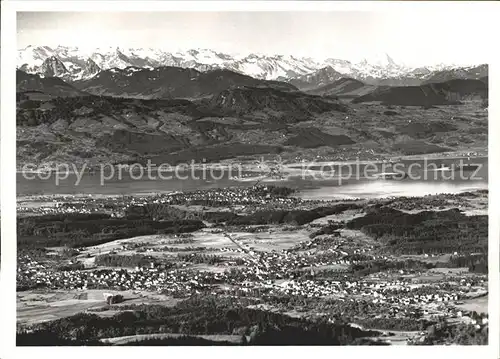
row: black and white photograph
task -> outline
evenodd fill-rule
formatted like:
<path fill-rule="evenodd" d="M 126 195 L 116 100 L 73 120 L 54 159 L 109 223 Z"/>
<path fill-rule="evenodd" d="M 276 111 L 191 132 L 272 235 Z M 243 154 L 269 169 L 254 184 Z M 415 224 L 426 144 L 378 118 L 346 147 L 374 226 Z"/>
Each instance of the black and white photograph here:
<path fill-rule="evenodd" d="M 16 252 L 15 330 L 17 347 L 46 346 L 485 346 L 491 345 L 489 305 L 489 170 L 488 165 L 490 36 L 484 18 L 466 11 L 388 11 L 121 11 L 119 6 L 112 11 L 19 11 L 16 15 L 15 111 L 16 203 Z"/>

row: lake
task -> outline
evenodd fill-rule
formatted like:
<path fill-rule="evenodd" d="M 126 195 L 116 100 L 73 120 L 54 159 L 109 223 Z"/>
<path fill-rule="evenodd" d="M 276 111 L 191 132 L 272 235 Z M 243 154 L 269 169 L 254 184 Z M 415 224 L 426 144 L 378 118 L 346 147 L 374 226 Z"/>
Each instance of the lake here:
<path fill-rule="evenodd" d="M 305 199 L 364 198 L 376 198 L 394 196 L 420 196 L 441 193 L 455 193 L 488 188 L 488 165 L 487 158 L 478 158 L 473 161 L 481 165 L 478 171 L 451 171 L 441 168 L 453 166 L 453 159 L 433 160 L 435 166 L 425 171 L 422 161 L 402 161 L 400 167 L 412 175 L 411 178 L 396 179 L 374 178 L 375 174 L 391 172 L 391 169 L 384 169 L 380 163 L 366 175 L 364 165 L 354 168 L 335 167 L 335 172 L 331 172 L 332 168 L 323 168 L 323 172 L 317 171 L 311 172 L 315 177 L 306 175 L 302 172 L 292 168 L 289 177 L 283 181 L 265 182 L 270 184 L 293 187 L 300 190 L 299 196 Z M 231 173 L 214 170 L 212 174 L 200 171 L 192 171 L 183 172 L 184 178 L 161 179 L 158 175 L 153 173 L 151 178 L 134 179 L 134 174 L 124 173 L 121 179 L 116 176 L 103 182 L 100 173 L 83 175 L 77 186 L 77 174 L 72 174 L 56 183 L 55 173 L 46 179 L 42 179 L 36 174 L 29 174 L 35 179 L 28 179 L 21 173 L 17 173 L 17 196 L 51 194 L 132 194 L 194 190 L 227 187 L 241 187 L 252 186 L 256 181 L 239 181 L 234 179 Z M 409 166 L 416 163 L 421 165 L 408 170 Z M 309 166 L 309 169 L 319 170 L 319 167 Z M 355 174 L 347 179 L 349 173 Z"/>

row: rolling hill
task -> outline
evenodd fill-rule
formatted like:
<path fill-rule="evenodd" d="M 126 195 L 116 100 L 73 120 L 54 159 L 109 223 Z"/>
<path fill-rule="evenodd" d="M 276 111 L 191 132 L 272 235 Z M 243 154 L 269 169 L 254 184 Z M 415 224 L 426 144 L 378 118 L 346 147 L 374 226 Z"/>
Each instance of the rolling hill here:
<path fill-rule="evenodd" d="M 444 82 L 456 79 L 463 79 L 478 80 L 484 77 L 488 76 L 488 66 L 487 64 L 469 68 L 462 68 L 450 69 L 439 71 L 434 73 L 423 82 L 423 84 L 442 82 Z"/>
<path fill-rule="evenodd" d="M 123 97 L 152 98 L 192 98 L 209 96 L 232 87 L 245 86 L 258 86 L 272 87 L 283 90 L 297 90 L 293 85 L 276 81 L 260 80 L 228 70 L 214 70 L 205 72 L 177 67 L 160 67 L 153 69 L 146 69 L 135 67 L 128 67 L 124 69 L 115 68 L 103 71 L 90 79 L 73 82 L 75 87 L 95 95 Z"/>
<path fill-rule="evenodd" d="M 320 87 L 312 90 L 307 91 L 307 93 L 316 95 L 327 96 L 331 96 L 341 98 L 353 98 L 367 94 L 375 90 L 377 87 L 373 85 L 366 84 L 361 81 L 355 79 L 349 78 L 342 78 L 334 82 Z"/>
<path fill-rule="evenodd" d="M 210 99 L 209 104 L 210 108 L 219 110 L 223 113 L 241 115 L 249 114 L 259 110 L 268 113 L 281 113 L 298 118 L 306 118 L 316 113 L 322 113 L 332 111 L 347 112 L 348 107 L 337 101 L 323 98 L 319 96 L 310 95 L 299 91 L 281 91 L 274 88 L 264 87 L 260 88 L 250 87 L 241 87 L 224 90 Z"/>
<path fill-rule="evenodd" d="M 312 73 L 296 77 L 288 80 L 288 82 L 302 90 L 306 90 L 320 87 L 333 82 L 343 77 L 344 75 L 336 70 L 331 66 L 327 66 L 316 71 Z"/>
<path fill-rule="evenodd" d="M 87 93 L 78 89 L 59 78 L 53 77 L 43 78 L 35 74 L 28 74 L 22 71 L 18 70 L 16 72 L 16 93 L 27 92 L 41 92 L 47 95 L 57 97 L 67 97 L 88 95 Z"/>
<path fill-rule="evenodd" d="M 225 90 L 207 99 L 192 101 L 181 99 L 136 99 L 88 95 L 76 97 L 60 97 L 31 102 L 29 108 L 19 103 L 16 120 L 18 131 L 18 163 L 31 162 L 99 163 L 103 161 L 114 163 L 145 162 L 149 159 L 168 161 L 173 164 L 183 160 L 189 161 L 193 159 L 212 161 L 241 156 L 275 153 L 288 149 L 324 146 L 337 146 L 343 143 L 355 143 L 346 136 L 335 137 L 324 133 L 318 128 L 308 131 L 313 135 L 301 136 L 294 128 L 300 122 L 313 121 L 317 114 L 331 113 L 333 117 L 348 110 L 347 106 L 335 101 L 294 91 L 281 91 L 274 88 L 243 87 Z"/>
<path fill-rule="evenodd" d="M 343 78 L 307 93 L 288 83 L 255 79 L 226 69 L 201 72 L 191 69 L 164 67 L 154 69 L 129 68 L 103 71 L 91 79 L 68 84 L 61 79 L 17 72 L 17 156 L 19 164 L 45 162 L 87 164 L 145 162 L 149 159 L 170 162 L 197 160 L 218 161 L 228 158 L 244 158 L 266 154 L 285 154 L 297 159 L 306 155 L 313 158 L 326 154 L 339 159 L 363 157 L 371 158 L 388 154 L 429 153 L 484 145 L 487 138 L 487 114 L 482 106 L 471 105 L 467 107 L 450 105 L 464 99 L 487 98 L 487 77 L 477 80 L 455 80 L 418 86 L 400 87 L 376 87 L 351 78 Z M 381 102 L 386 105 L 399 105 L 403 107 L 388 110 L 385 106 L 366 102 Z M 412 106 L 447 105 L 439 108 L 416 109 Z M 354 97 L 352 102 L 343 101 Z"/>
<path fill-rule="evenodd" d="M 431 83 L 419 86 L 393 87 L 378 87 L 375 91 L 359 97 L 353 100 L 354 103 L 371 102 L 380 102 L 387 105 L 414 106 L 421 106 L 444 105 L 455 104 L 463 100 L 478 99 L 487 99 L 488 95 L 488 85 L 484 82 L 480 80 L 458 79 L 436 83 Z"/>

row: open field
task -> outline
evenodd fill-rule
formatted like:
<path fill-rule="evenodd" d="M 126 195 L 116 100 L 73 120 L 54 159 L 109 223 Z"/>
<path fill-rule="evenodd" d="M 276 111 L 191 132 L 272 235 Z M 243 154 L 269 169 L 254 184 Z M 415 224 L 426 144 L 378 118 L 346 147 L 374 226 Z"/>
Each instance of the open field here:
<path fill-rule="evenodd" d="M 102 342 L 109 345 L 115 345 L 136 344 L 142 341 L 149 340 L 154 340 L 170 338 L 177 338 L 185 335 L 183 334 L 168 333 L 170 334 L 155 334 L 139 335 L 101 339 L 101 343 Z M 241 344 L 241 336 L 235 335 L 198 335 L 195 337 L 217 342 L 223 342 L 230 343 Z"/>
<path fill-rule="evenodd" d="M 487 296 L 482 296 L 472 299 L 467 299 L 463 300 L 463 304 L 457 304 L 457 308 L 461 309 L 465 311 L 475 311 L 479 313 L 488 313 L 488 296 L 486 295 Z"/>
<path fill-rule="evenodd" d="M 391 345 L 395 345 L 399 346 L 404 345 L 408 345 L 408 340 L 414 340 L 420 337 L 422 332 L 418 331 L 394 331 L 380 330 L 381 335 L 372 339 L 383 341 Z"/>
<path fill-rule="evenodd" d="M 104 294 L 110 291 L 102 290 L 85 290 L 87 291 L 75 290 L 71 291 L 65 290 L 48 291 L 46 290 L 32 290 L 17 293 L 17 319 L 19 324 L 26 325 L 68 317 L 86 311 L 97 311 L 105 307 Z M 173 306 L 178 301 L 170 297 L 151 292 L 130 290 L 117 292 L 124 297 L 124 304 L 137 305 L 146 303 L 151 304 L 156 304 L 164 306 Z M 111 311 L 100 312 L 101 315 L 111 315 Z"/>

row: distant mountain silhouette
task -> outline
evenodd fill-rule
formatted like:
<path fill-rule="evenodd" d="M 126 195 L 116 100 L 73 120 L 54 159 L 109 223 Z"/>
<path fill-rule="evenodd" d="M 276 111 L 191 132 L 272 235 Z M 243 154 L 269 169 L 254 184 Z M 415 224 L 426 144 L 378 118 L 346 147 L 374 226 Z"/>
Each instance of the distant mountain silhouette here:
<path fill-rule="evenodd" d="M 482 65 L 470 68 L 462 68 L 452 69 L 436 72 L 431 75 L 423 84 L 442 82 L 457 79 L 479 79 L 488 76 L 488 65 Z"/>
<path fill-rule="evenodd" d="M 337 71 L 331 66 L 327 66 L 316 71 L 312 73 L 300 76 L 289 80 L 288 82 L 300 89 L 303 90 L 320 87 L 333 82 L 343 77 L 344 75 Z"/>
<path fill-rule="evenodd" d="M 391 87 L 378 88 L 374 91 L 368 94 L 359 97 L 353 100 L 353 103 L 370 102 L 381 102 L 388 105 L 421 106 L 455 104 L 460 101 L 474 99 L 486 99 L 488 96 L 488 85 L 484 82 L 480 80 L 471 80 L 456 79 L 438 83 L 432 83 L 419 86 Z"/>
<path fill-rule="evenodd" d="M 45 77 L 43 78 L 35 74 L 28 74 L 20 70 L 16 70 L 16 92 L 38 91 L 48 95 L 59 97 L 70 97 L 88 95 L 84 92 L 56 77 Z"/>
<path fill-rule="evenodd" d="M 350 97 L 354 98 L 368 93 L 375 90 L 376 86 L 372 85 L 368 85 L 358 80 L 351 78 L 346 78 L 344 77 L 334 82 L 318 88 L 311 90 L 307 91 L 307 93 L 312 94 L 326 96 L 335 96 L 348 98 Z"/>
<path fill-rule="evenodd" d="M 232 87 L 245 86 L 260 86 L 273 87 L 285 90 L 297 90 L 293 85 L 276 81 L 259 80 L 242 74 L 227 70 L 215 70 L 203 72 L 188 68 L 172 67 L 160 67 L 153 69 L 146 69 L 135 67 L 128 67 L 122 70 L 115 68 L 103 71 L 90 79 L 75 82 L 75 86 L 92 94 L 125 97 L 160 98 L 193 98 L 210 96 Z"/>
<path fill-rule="evenodd" d="M 281 91 L 274 88 L 264 87 L 260 88 L 254 87 L 242 87 L 228 89 L 211 98 L 209 102 L 209 106 L 222 112 L 240 114 L 250 113 L 256 111 L 271 111 L 294 114 L 295 116 L 300 115 L 308 116 L 314 113 L 321 113 L 329 111 L 339 111 L 343 112 L 347 111 L 347 106 L 336 101 L 323 98 L 319 96 L 309 95 L 299 91 Z"/>
<path fill-rule="evenodd" d="M 176 163 L 193 159 L 210 161 L 271 153 L 311 151 L 317 149 L 322 152 L 331 148 L 343 158 L 348 158 L 365 146 L 381 153 L 410 154 L 438 152 L 467 148 L 470 144 L 484 145 L 487 132 L 487 100 L 479 104 L 477 120 L 453 120 L 462 109 L 456 105 L 429 111 L 427 106 L 453 104 L 467 100 L 486 99 L 488 95 L 488 76 L 481 76 L 476 79 L 457 79 L 415 86 L 390 87 L 371 84 L 349 77 L 338 78 L 317 88 L 299 91 L 292 83 L 257 79 L 224 68 L 202 72 L 189 68 L 172 67 L 144 68 L 132 66 L 101 71 L 96 61 L 89 59 L 81 70 L 97 74 L 93 77 L 68 83 L 58 77 L 49 77 L 64 70 L 59 61 L 49 58 L 45 63 L 45 73 L 41 76 L 17 70 L 17 126 L 28 130 L 18 132 L 18 163 L 55 159 L 80 163 L 90 159 L 95 162 L 128 163 L 153 158 L 161 162 Z M 353 99 L 353 103 L 380 102 L 387 105 L 419 106 L 423 109 L 386 108 L 379 105 L 353 105 L 345 99 Z M 312 84 L 335 78 L 337 74 L 326 69 L 324 78 L 303 78 Z M 456 126 L 444 121 L 444 117 L 460 123 Z M 427 75 L 424 68 L 417 75 Z"/>

